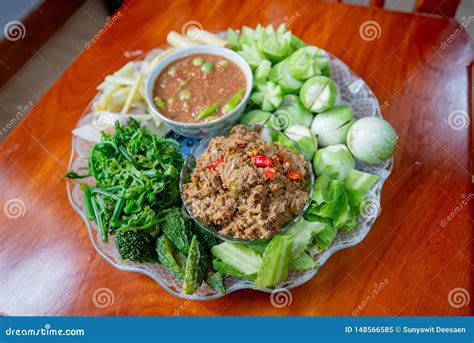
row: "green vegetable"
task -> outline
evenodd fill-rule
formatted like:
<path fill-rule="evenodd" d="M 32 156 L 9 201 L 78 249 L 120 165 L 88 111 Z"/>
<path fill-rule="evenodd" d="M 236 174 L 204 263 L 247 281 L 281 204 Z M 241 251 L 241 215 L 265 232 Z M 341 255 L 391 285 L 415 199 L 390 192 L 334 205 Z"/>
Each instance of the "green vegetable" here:
<path fill-rule="evenodd" d="M 182 284 L 183 293 L 188 294 L 192 294 L 198 289 L 202 282 L 204 277 L 205 270 L 205 266 L 202 259 L 205 259 L 201 246 L 196 236 L 193 236 L 189 250 L 188 256 L 186 262 L 183 285 Z"/>
<path fill-rule="evenodd" d="M 254 289 L 259 289 L 274 286 L 286 279 L 288 273 L 288 269 L 291 256 L 292 241 L 292 237 L 287 235 L 280 235 L 273 238 L 266 248 L 263 255 L 262 260 L 261 267 L 258 272 L 256 280 L 254 284 Z"/>
<path fill-rule="evenodd" d="M 74 179 L 78 179 L 85 178 L 89 177 L 91 175 L 80 175 L 73 171 L 68 171 L 62 176 L 61 181 L 62 182 L 64 178 Z"/>
<path fill-rule="evenodd" d="M 306 44 L 300 39 L 297 36 L 293 35 L 292 35 L 291 39 L 291 43 L 292 47 L 296 50 L 300 49 L 306 46 Z"/>
<path fill-rule="evenodd" d="M 201 228 L 194 224 L 193 231 L 197 236 L 199 240 L 207 250 L 210 250 L 213 246 L 217 245 L 217 239 L 210 233 Z"/>
<path fill-rule="evenodd" d="M 153 238 L 148 234 L 142 231 L 131 230 L 126 232 L 118 231 L 115 235 L 115 242 L 119 253 L 122 259 L 137 262 L 158 262 L 158 257 L 155 248 L 155 243 Z"/>
<path fill-rule="evenodd" d="M 211 273 L 206 279 L 206 283 L 213 289 L 222 294 L 226 294 L 226 288 L 224 279 L 224 274 L 220 272 L 214 272 L 216 273 Z"/>
<path fill-rule="evenodd" d="M 257 273 L 260 268 L 261 261 L 261 257 L 251 249 L 244 245 L 236 243 L 225 242 L 218 245 L 214 246 L 211 250 L 212 255 L 216 257 L 225 263 L 240 271 L 242 273 L 247 275 L 251 275 Z"/>
<path fill-rule="evenodd" d="M 175 255 L 175 249 L 169 239 L 163 234 L 157 241 L 156 246 L 156 253 L 157 251 L 159 261 L 169 270 L 169 272 L 181 282 L 185 281 L 184 280 L 184 273 L 182 269 L 181 264 L 176 260 Z"/>
<path fill-rule="evenodd" d="M 286 234 L 293 238 L 292 248 L 291 252 L 292 256 L 297 256 L 301 254 L 309 247 L 313 240 L 314 236 L 325 229 L 328 223 L 321 221 L 309 221 L 302 219 Z"/>
<path fill-rule="evenodd" d="M 315 58 L 319 51 L 319 49 L 313 46 L 307 46 L 296 51 L 290 58 L 289 67 L 289 71 L 294 78 L 300 80 L 305 80 L 317 75 L 321 75 L 321 70 L 319 69 L 318 60 Z"/>
<path fill-rule="evenodd" d="M 185 101 L 191 99 L 191 95 L 192 95 L 190 90 L 183 90 L 181 91 L 180 91 L 178 96 L 181 101 Z"/>
<path fill-rule="evenodd" d="M 299 98 L 295 95 L 285 95 L 283 102 L 274 114 L 278 119 L 279 122 L 282 123 L 278 129 L 283 130 L 293 125 L 301 125 L 309 128 L 310 127 L 314 117 L 314 114 L 308 111 L 301 102 Z"/>
<path fill-rule="evenodd" d="M 87 185 L 83 185 L 82 189 L 83 189 L 85 205 L 86 212 L 87 218 L 90 222 L 91 221 L 95 219 L 95 213 L 94 208 L 92 204 L 92 197 L 90 189 Z"/>
<path fill-rule="evenodd" d="M 245 89 L 241 89 L 234 94 L 227 104 L 224 105 L 223 109 L 225 113 L 228 113 L 234 109 L 240 102 L 242 98 L 245 93 Z"/>
<path fill-rule="evenodd" d="M 328 225 L 324 230 L 315 236 L 315 242 L 317 247 L 321 250 L 327 247 L 333 240 L 337 233 L 337 229 L 332 226 L 333 225 Z"/>
<path fill-rule="evenodd" d="M 344 181 L 345 186 L 347 191 L 350 205 L 355 209 L 359 209 L 366 196 L 367 192 L 375 185 L 379 178 L 378 176 L 366 173 L 353 169 L 347 175 Z"/>
<path fill-rule="evenodd" d="M 258 46 L 263 54 L 270 60 L 274 63 L 278 62 L 282 60 L 293 52 L 293 47 L 291 46 L 292 36 L 291 32 L 286 32 L 285 26 L 282 24 L 276 32 L 271 25 L 267 26 L 264 30 L 262 30 L 258 39 Z"/>
<path fill-rule="evenodd" d="M 337 171 L 339 180 L 343 181 L 349 171 L 355 168 L 355 162 L 351 154 L 345 145 L 338 144 L 336 145 L 332 145 L 322 149 L 319 149 L 316 153 L 313 160 L 313 164 L 314 170 L 316 175 L 322 175 L 325 170 L 329 167 L 333 169 L 336 173 Z"/>
<path fill-rule="evenodd" d="M 254 110 L 244 114 L 240 119 L 240 123 L 251 126 L 259 124 L 262 125 L 266 122 L 272 114 L 272 113 L 259 110 Z"/>
<path fill-rule="evenodd" d="M 315 76 L 306 81 L 301 88 L 300 93 L 300 98 L 305 107 L 310 111 L 317 113 L 322 112 L 334 106 L 340 97 L 339 89 L 335 82 L 326 76 Z"/>
<path fill-rule="evenodd" d="M 273 82 L 277 83 L 281 86 L 285 93 L 295 93 L 299 91 L 303 84 L 302 82 L 293 77 L 290 73 L 290 59 L 285 59 L 285 60 L 272 67 L 271 71 L 269 75 L 269 80 Z"/>
<path fill-rule="evenodd" d="M 289 265 L 289 269 L 292 270 L 306 270 L 315 268 L 317 265 L 313 258 L 308 254 L 308 253 L 304 252 L 299 255 L 295 256 L 292 255 Z"/>
<path fill-rule="evenodd" d="M 91 196 L 90 199 L 95 219 L 96 222 L 102 237 L 102 241 L 105 243 L 109 242 L 108 241 L 108 232 L 105 222 L 104 224 L 104 219 L 102 214 L 102 210 L 103 209 L 99 208 L 98 202 L 95 196 Z"/>
<path fill-rule="evenodd" d="M 192 224 L 190 220 L 184 217 L 183 211 L 179 208 L 172 208 L 159 213 L 159 220 L 158 222 L 162 228 L 163 232 L 178 250 L 185 254 L 188 254 L 193 236 L 192 233 Z"/>
<path fill-rule="evenodd" d="M 259 241 L 261 242 L 249 243 L 245 245 L 248 247 L 257 253 L 257 254 L 262 255 L 266 248 L 269 242 L 267 241 Z"/>
<path fill-rule="evenodd" d="M 339 106 L 334 106 L 328 110 L 324 111 L 315 116 L 311 126 L 311 132 L 317 136 L 319 144 L 323 147 L 338 144 L 345 144 L 348 131 L 354 122 L 353 117 L 354 112 L 349 106 L 341 105 Z"/>
<path fill-rule="evenodd" d="M 166 103 L 159 97 L 155 97 L 154 100 L 155 105 L 160 109 L 164 109 L 166 107 Z"/>
<path fill-rule="evenodd" d="M 199 121 L 207 118 L 214 114 L 218 109 L 219 108 L 219 104 L 218 103 L 214 103 L 207 107 L 196 117 L 196 121 Z"/>
<path fill-rule="evenodd" d="M 284 132 L 288 137 L 296 142 L 304 151 L 308 159 L 312 160 L 314 155 L 318 148 L 318 142 L 316 136 L 312 135 L 310 131 L 307 127 L 299 125 L 293 125 L 286 129 Z"/>
<path fill-rule="evenodd" d="M 228 67 L 229 63 L 227 60 L 220 60 L 219 62 L 218 60 L 218 65 L 225 68 Z"/>
<path fill-rule="evenodd" d="M 241 49 L 241 50 L 237 52 L 246 60 L 250 67 L 254 70 L 258 67 L 259 63 L 265 58 L 258 48 L 257 49 L 256 43 L 252 43 L 250 44 L 242 44 Z"/>
<path fill-rule="evenodd" d="M 195 57 L 197 58 L 194 58 L 192 62 L 193 64 L 193 65 L 197 66 L 201 66 L 204 62 L 204 59 L 200 57 Z"/>
<path fill-rule="evenodd" d="M 240 43 L 240 36 L 233 30 L 232 29 L 228 29 L 227 32 L 227 39 L 229 43 L 229 48 L 236 50 L 240 49 L 241 44 Z"/>
<path fill-rule="evenodd" d="M 235 277 L 244 279 L 255 280 L 256 276 L 256 273 L 249 275 L 245 274 L 236 268 L 216 258 L 217 259 L 213 259 L 213 268 L 219 272 L 223 274 Z"/>
<path fill-rule="evenodd" d="M 262 60 L 258 65 L 254 73 L 254 80 L 257 82 L 265 81 L 267 80 L 270 73 L 271 67 L 271 62 L 268 60 Z"/>
<path fill-rule="evenodd" d="M 393 154 L 397 139 L 397 134 L 391 125 L 386 121 L 381 118 L 375 117 L 367 117 L 357 120 L 349 131 L 347 137 L 347 144 L 354 157 L 359 160 L 368 163 L 381 163 L 390 158 Z"/>
<path fill-rule="evenodd" d="M 205 62 L 207 63 L 203 63 L 200 69 L 201 69 L 201 71 L 205 73 L 209 73 L 213 71 L 214 69 L 214 65 L 211 63 L 209 62 Z"/>
<path fill-rule="evenodd" d="M 251 98 L 252 102 L 260 106 L 263 111 L 272 111 L 276 109 L 281 103 L 284 95 L 283 91 L 280 86 L 272 82 L 269 81 L 264 84 L 258 86 L 257 90 L 252 93 Z"/>

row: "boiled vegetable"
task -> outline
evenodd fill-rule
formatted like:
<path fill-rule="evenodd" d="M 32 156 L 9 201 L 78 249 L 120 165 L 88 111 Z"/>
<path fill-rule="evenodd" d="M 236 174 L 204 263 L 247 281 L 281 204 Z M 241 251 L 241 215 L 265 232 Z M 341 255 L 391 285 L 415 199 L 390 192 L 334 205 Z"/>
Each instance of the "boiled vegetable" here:
<path fill-rule="evenodd" d="M 300 95 L 301 100 L 305 107 L 312 112 L 318 113 L 326 110 L 332 107 L 339 101 L 340 95 L 338 87 L 334 81 L 325 76 L 315 76 L 306 81 L 301 88 Z"/>
<path fill-rule="evenodd" d="M 312 160 L 314 155 L 318 148 L 318 141 L 316 137 L 310 131 L 307 127 L 299 125 L 293 125 L 286 129 L 284 132 L 288 137 L 296 142 L 304 151 L 308 159 Z"/>
<path fill-rule="evenodd" d="M 219 272 L 223 274 L 239 278 L 247 279 L 251 280 L 255 280 L 256 276 L 256 273 L 252 274 L 246 274 L 241 271 L 233 266 L 220 260 L 216 258 L 214 258 L 212 264 L 213 262 L 213 268 Z"/>
<path fill-rule="evenodd" d="M 342 181 L 346 176 L 349 171 L 355 168 L 355 162 L 350 152 L 346 146 L 341 144 L 332 145 L 322 149 L 319 149 L 316 153 L 313 160 L 313 165 L 316 175 L 322 175 L 325 170 L 329 167 L 338 174 L 338 179 Z"/>
<path fill-rule="evenodd" d="M 182 287 L 185 294 L 192 294 L 198 289 L 202 282 L 204 277 L 205 270 L 205 266 L 203 252 L 200 244 L 196 236 L 193 236 L 186 261 L 184 279 Z"/>
<path fill-rule="evenodd" d="M 242 244 L 225 242 L 218 245 L 214 246 L 211 250 L 212 255 L 216 257 L 225 263 L 233 267 L 238 270 L 242 273 L 247 275 L 251 275 L 257 273 L 260 268 L 261 262 L 261 257 L 251 249 Z"/>
<path fill-rule="evenodd" d="M 173 208 L 160 212 L 159 217 L 159 223 L 162 228 L 163 232 L 178 250 L 185 254 L 188 254 L 192 239 L 193 238 L 191 228 L 192 224 L 190 220 L 184 217 L 183 211 L 179 208 Z"/>
<path fill-rule="evenodd" d="M 263 111 L 272 111 L 276 109 L 280 105 L 283 100 L 284 93 L 280 86 L 272 82 L 269 81 L 264 84 L 258 86 L 257 90 L 253 92 L 250 99 L 254 103 L 260 106 Z"/>
<path fill-rule="evenodd" d="M 156 241 L 156 251 L 158 255 L 159 260 L 169 271 L 169 272 L 181 282 L 185 281 L 184 280 L 184 273 L 181 266 L 178 262 L 175 257 L 175 248 L 170 241 L 164 234 Z"/>
<path fill-rule="evenodd" d="M 292 55 L 290 59 L 289 71 L 293 77 L 299 80 L 305 80 L 317 75 L 321 75 L 321 71 L 319 68 L 318 61 L 315 57 L 319 51 L 319 49 L 313 46 L 308 46 L 298 50 L 294 53 Z"/>
<path fill-rule="evenodd" d="M 321 147 L 338 144 L 345 144 L 348 131 L 354 122 L 353 117 L 353 110 L 349 106 L 339 105 L 340 106 L 335 106 L 315 116 L 311 126 L 311 132 L 316 136 Z"/>
<path fill-rule="evenodd" d="M 115 242 L 119 253 L 122 259 L 137 262 L 156 262 L 158 258 L 155 248 L 155 243 L 153 238 L 148 234 L 142 231 L 131 230 L 123 232 L 119 231 L 115 236 Z"/>
<path fill-rule="evenodd" d="M 289 264 L 291 257 L 292 237 L 287 235 L 279 235 L 272 239 L 266 248 L 263 254 L 261 266 L 257 274 L 256 280 L 254 284 L 254 289 L 259 289 L 274 286 L 286 279 L 288 272 Z"/>
<path fill-rule="evenodd" d="M 375 117 L 367 117 L 357 120 L 349 131 L 347 137 L 347 144 L 354 157 L 359 160 L 368 163 L 381 163 L 391 157 L 394 151 L 397 139 L 397 134 L 391 125 L 386 121 L 381 118 Z"/>

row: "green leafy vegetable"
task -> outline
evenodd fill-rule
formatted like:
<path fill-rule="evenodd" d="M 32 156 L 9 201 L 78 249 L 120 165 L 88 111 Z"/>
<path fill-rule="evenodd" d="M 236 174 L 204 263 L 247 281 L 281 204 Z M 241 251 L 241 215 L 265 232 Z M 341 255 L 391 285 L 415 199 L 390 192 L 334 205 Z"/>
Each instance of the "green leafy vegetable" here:
<path fill-rule="evenodd" d="M 206 283 L 213 289 L 222 294 L 226 294 L 225 278 L 224 274 L 220 272 L 216 272 L 214 273 L 210 273 L 206 279 Z"/>
<path fill-rule="evenodd" d="M 327 168 L 331 168 L 333 172 L 337 172 L 339 180 L 343 181 L 349 171 L 355 168 L 355 162 L 350 152 L 346 146 L 341 144 L 336 145 L 332 145 L 317 151 L 314 157 L 313 164 L 314 170 L 316 175 L 321 175 Z"/>
<path fill-rule="evenodd" d="M 173 208 L 160 212 L 158 222 L 162 228 L 163 232 L 178 250 L 185 254 L 188 254 L 191 244 L 193 236 L 192 235 L 192 224 L 190 220 L 184 217 L 183 211 L 179 208 Z"/>
<path fill-rule="evenodd" d="M 254 289 L 259 289 L 274 286 L 286 279 L 288 272 L 289 263 L 291 258 L 292 237 L 287 235 L 279 235 L 272 239 L 272 240 L 265 249 L 262 259 L 261 267 L 258 272 L 256 280 L 254 284 Z"/>
<path fill-rule="evenodd" d="M 313 258 L 308 254 L 308 253 L 304 252 L 299 255 L 292 255 L 289 266 L 290 271 L 291 270 L 303 270 L 312 269 L 316 267 L 317 265 Z"/>

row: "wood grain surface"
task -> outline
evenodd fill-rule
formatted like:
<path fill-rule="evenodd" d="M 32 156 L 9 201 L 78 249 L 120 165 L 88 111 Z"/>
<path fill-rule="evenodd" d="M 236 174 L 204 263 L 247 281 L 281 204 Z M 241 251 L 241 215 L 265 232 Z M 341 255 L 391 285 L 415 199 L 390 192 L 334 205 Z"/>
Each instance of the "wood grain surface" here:
<path fill-rule="evenodd" d="M 105 27 L 99 38 L 71 65 L 1 146 L 0 161 L 0 259 L 0 312 L 9 315 L 380 315 L 473 315 L 473 233 L 472 226 L 474 193 L 471 185 L 470 158 L 471 151 L 468 66 L 473 58 L 472 44 L 458 23 L 437 17 L 421 16 L 319 1 L 161 1 L 130 1 L 115 15 L 113 24 Z M 69 205 L 65 187 L 59 180 L 66 170 L 71 148 L 71 133 L 84 109 L 96 93 L 95 88 L 105 76 L 127 62 L 126 51 L 147 51 L 165 42 L 166 34 L 171 30 L 179 31 L 190 20 L 197 20 L 205 29 L 215 31 L 247 25 L 286 23 L 291 30 L 307 42 L 328 50 L 346 63 L 367 82 L 379 99 L 385 117 L 397 130 L 399 137 L 394 169 L 383 190 L 380 216 L 363 243 L 334 254 L 311 281 L 291 291 L 291 302 L 280 308 L 272 305 L 269 295 L 249 290 L 236 292 L 214 301 L 188 301 L 171 296 L 147 276 L 117 270 L 104 261 L 93 248 L 82 220 Z M 93 297 L 105 288 L 110 290 L 111 299 L 106 306 L 98 306 Z M 375 36 L 363 28 L 372 24 Z M 470 303 L 463 297 L 471 293 Z"/>

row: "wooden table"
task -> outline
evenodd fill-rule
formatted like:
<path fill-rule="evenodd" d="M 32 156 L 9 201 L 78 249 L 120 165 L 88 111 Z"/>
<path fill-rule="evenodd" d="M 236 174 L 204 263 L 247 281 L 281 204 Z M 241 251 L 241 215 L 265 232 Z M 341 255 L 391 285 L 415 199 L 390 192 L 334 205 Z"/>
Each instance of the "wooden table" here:
<path fill-rule="evenodd" d="M 457 303 L 464 292 L 473 292 L 473 200 L 470 167 L 471 140 L 468 114 L 470 84 L 468 69 L 473 51 L 470 41 L 456 22 L 436 17 L 421 16 L 315 1 L 240 1 L 161 1 L 129 1 L 114 18 L 114 23 L 100 32 L 100 38 L 71 65 L 1 146 L 0 167 L 0 205 L 4 207 L 17 201 L 20 206 L 19 218 L 12 212 L 0 213 L 0 312 L 9 315 L 400 315 L 471 315 L 474 299 L 467 305 L 458 307 Z M 310 282 L 291 291 L 292 303 L 282 308 L 271 306 L 269 295 L 249 290 L 237 292 L 215 301 L 201 302 L 183 300 L 170 295 L 149 278 L 139 274 L 122 272 L 109 265 L 94 251 L 81 218 L 70 207 L 64 186 L 59 180 L 66 170 L 71 148 L 71 133 L 82 112 L 96 92 L 95 88 L 105 76 L 117 69 L 127 61 L 124 51 L 148 50 L 165 42 L 166 34 L 171 30 L 179 31 L 189 20 L 196 20 L 209 30 L 220 30 L 248 25 L 286 22 L 294 34 L 335 54 L 366 80 L 382 104 L 383 114 L 398 131 L 399 141 L 395 156 L 395 167 L 383 190 L 381 215 L 365 240 L 357 246 L 336 253 Z M 113 303 L 103 308 L 95 306 L 92 300 L 93 294 L 102 287 L 113 291 Z M 372 38 L 358 32 L 367 21 L 375 21 L 376 35 Z M 452 34 L 456 36 L 449 44 L 445 40 Z"/>

